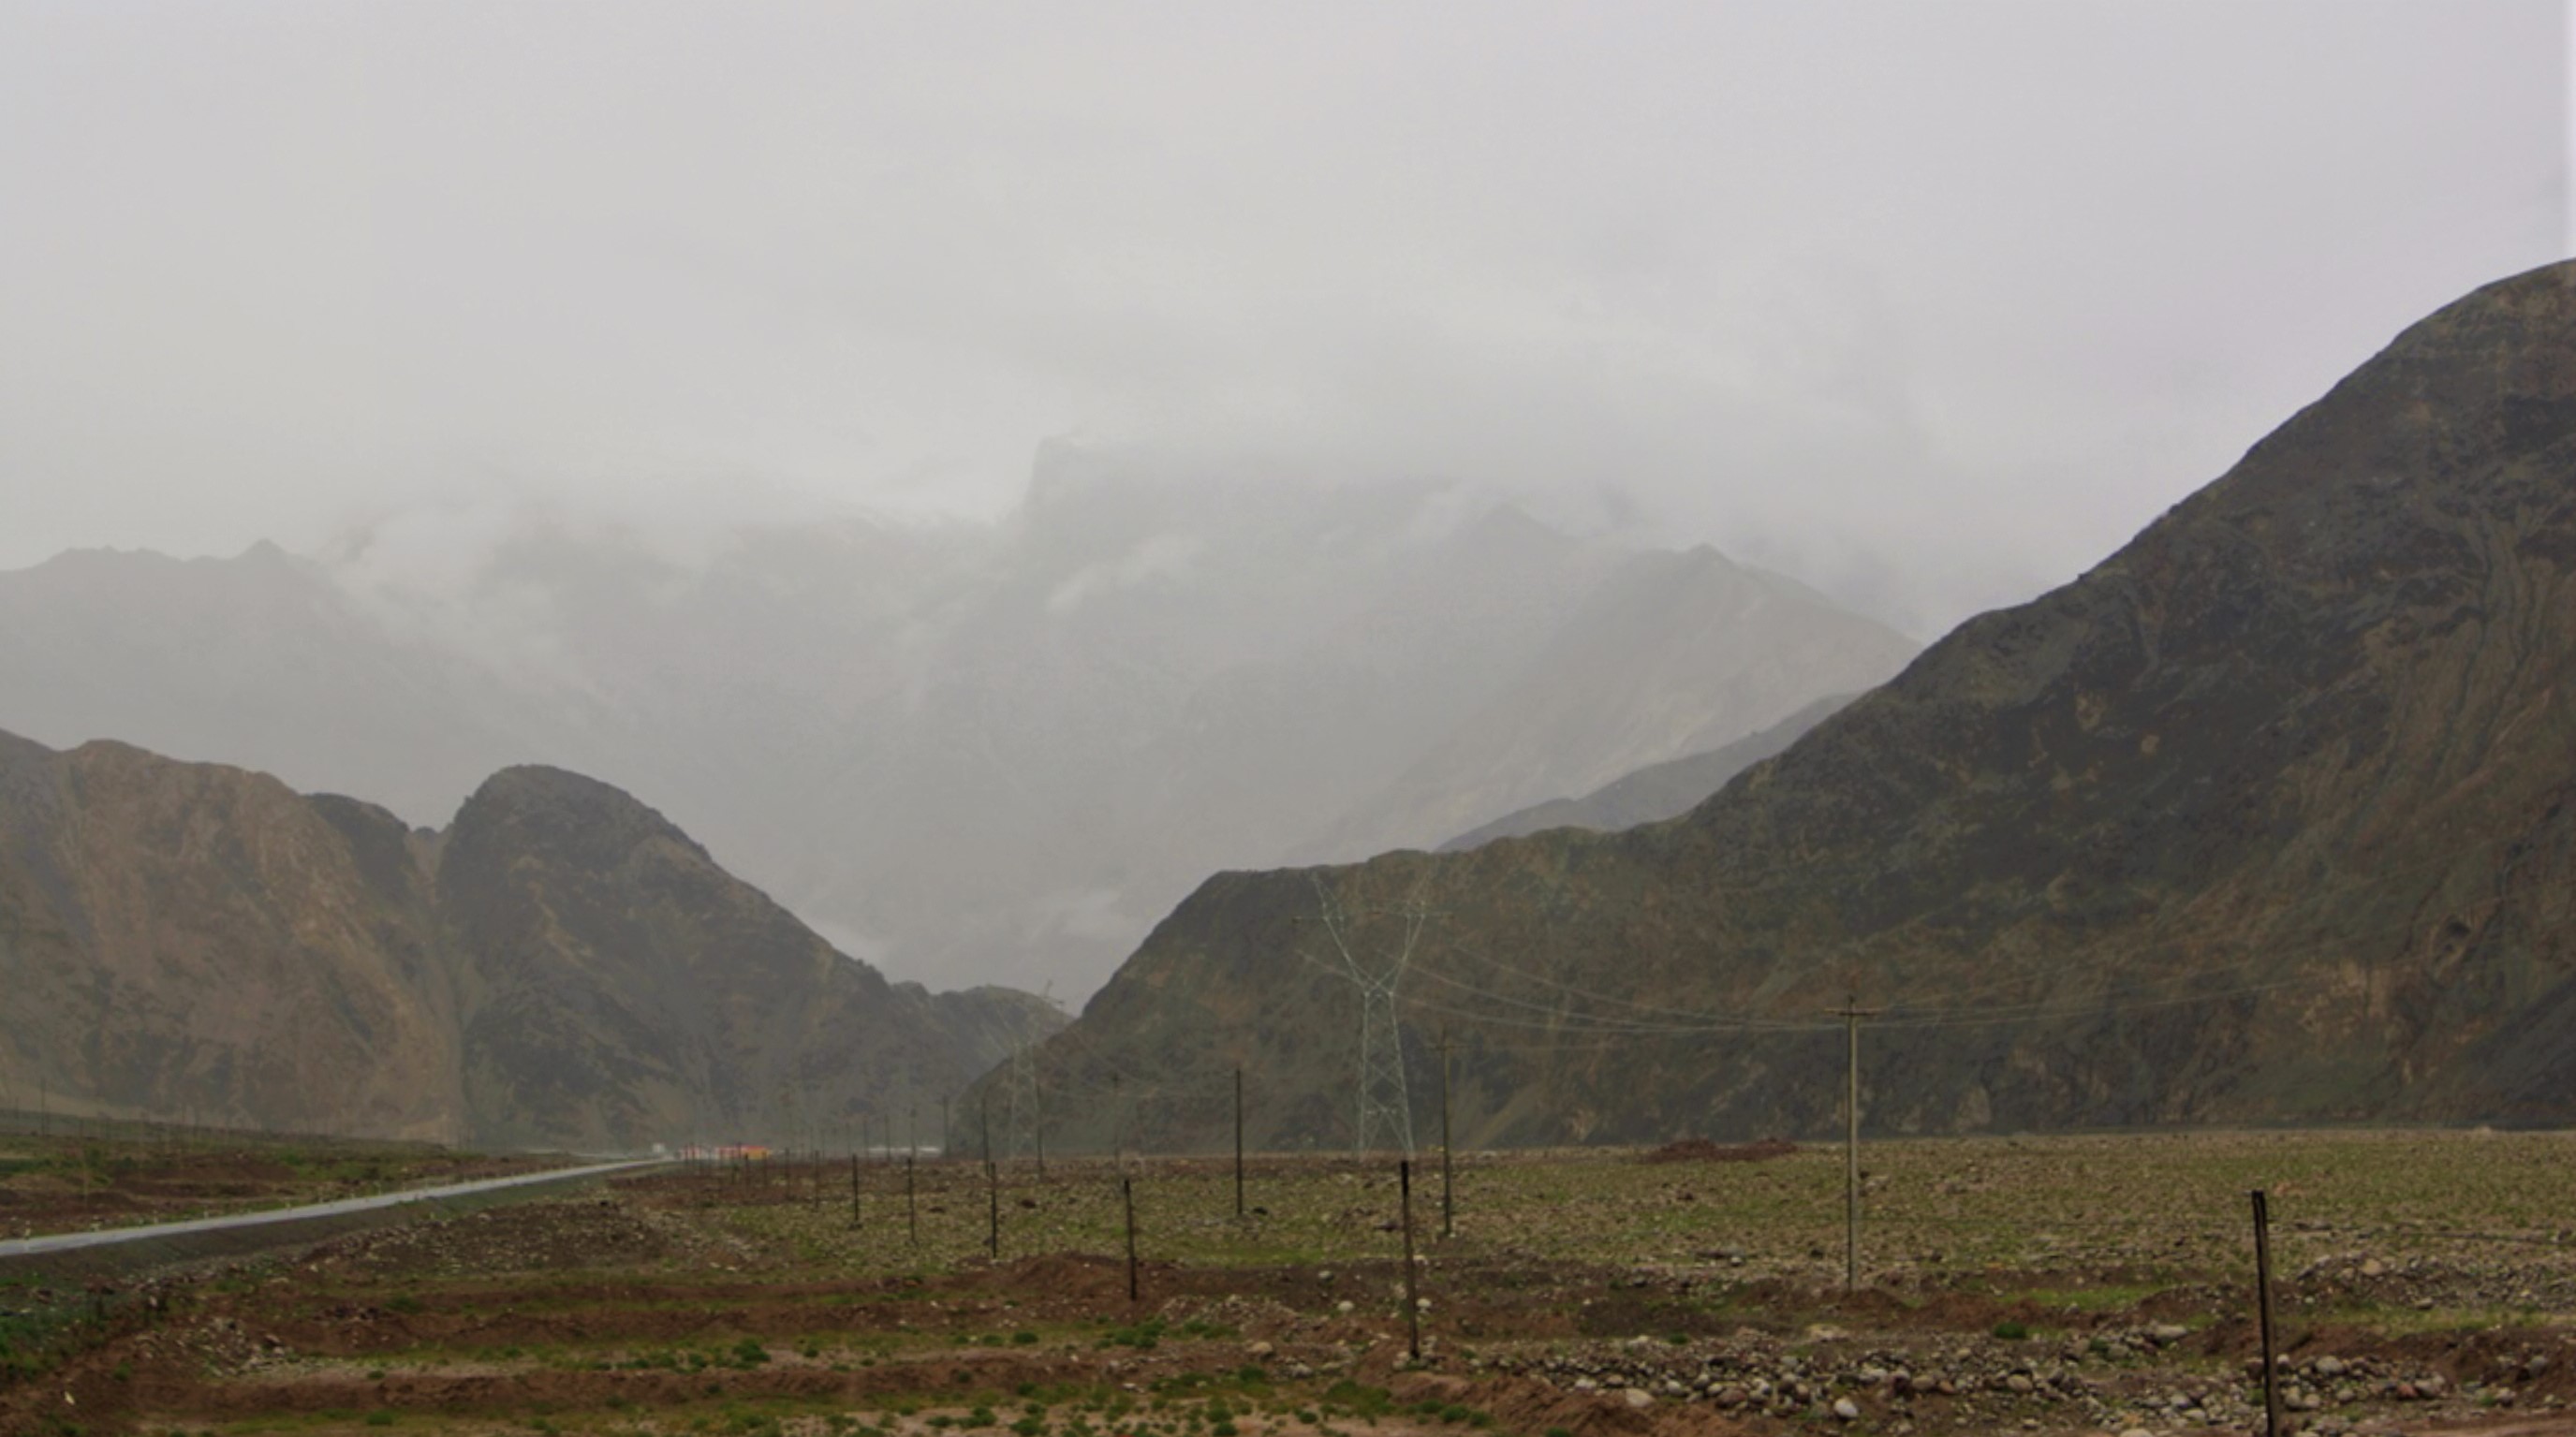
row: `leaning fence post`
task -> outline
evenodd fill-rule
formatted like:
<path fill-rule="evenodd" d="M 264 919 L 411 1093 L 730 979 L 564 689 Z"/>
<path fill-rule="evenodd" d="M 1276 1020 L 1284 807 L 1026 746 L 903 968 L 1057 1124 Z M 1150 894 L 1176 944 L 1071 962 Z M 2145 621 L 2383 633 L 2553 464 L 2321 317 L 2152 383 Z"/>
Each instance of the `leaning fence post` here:
<path fill-rule="evenodd" d="M 2266 1427 L 2267 1437 L 2282 1437 L 2273 1321 L 2271 1271 L 2268 1244 L 2268 1210 L 2265 1190 L 2257 1189 L 2250 1193 L 2254 1231 L 2257 1272 L 2257 1297 Z"/>

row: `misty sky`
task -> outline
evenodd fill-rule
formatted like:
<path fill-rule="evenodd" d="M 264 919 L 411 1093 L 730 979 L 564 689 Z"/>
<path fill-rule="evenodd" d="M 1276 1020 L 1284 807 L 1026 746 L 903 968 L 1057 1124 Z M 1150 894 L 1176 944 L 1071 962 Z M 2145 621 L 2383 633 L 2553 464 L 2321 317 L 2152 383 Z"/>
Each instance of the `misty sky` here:
<path fill-rule="evenodd" d="M 2494 3 L 1323 4 L 113 4 L 0 2 L 0 567 L 98 543 L 226 553 L 264 536 L 301 548 L 403 507 L 553 495 L 651 513 L 796 513 L 852 503 L 912 515 L 1003 511 L 1050 435 L 1176 451 L 1213 473 L 1461 475 L 1522 493 L 1555 520 L 1719 547 L 1792 572 L 1928 638 L 1969 610 L 2019 599 L 2094 562 L 2417 317 L 2474 286 L 2569 252 L 2569 25 L 2563 3 Z"/>

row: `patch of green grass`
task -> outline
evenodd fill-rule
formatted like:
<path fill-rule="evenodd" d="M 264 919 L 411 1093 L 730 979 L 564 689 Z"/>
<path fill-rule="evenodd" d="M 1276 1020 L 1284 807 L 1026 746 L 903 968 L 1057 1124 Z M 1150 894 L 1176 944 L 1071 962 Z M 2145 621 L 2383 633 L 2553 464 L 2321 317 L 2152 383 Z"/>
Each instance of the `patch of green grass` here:
<path fill-rule="evenodd" d="M 1386 1389 L 1362 1384 L 1348 1379 L 1336 1380 L 1327 1388 L 1322 1399 L 1326 1414 L 1337 1414 L 1372 1420 L 1385 1415 L 1391 1410 L 1391 1397 Z M 1573 1437 L 1569 1432 L 1563 1437 Z"/>
<path fill-rule="evenodd" d="M 1160 1317 L 1153 1317 L 1127 1326 L 1111 1328 L 1101 1339 L 1100 1346 L 1120 1346 L 1143 1350 L 1153 1349 L 1168 1330 L 1167 1324 Z"/>

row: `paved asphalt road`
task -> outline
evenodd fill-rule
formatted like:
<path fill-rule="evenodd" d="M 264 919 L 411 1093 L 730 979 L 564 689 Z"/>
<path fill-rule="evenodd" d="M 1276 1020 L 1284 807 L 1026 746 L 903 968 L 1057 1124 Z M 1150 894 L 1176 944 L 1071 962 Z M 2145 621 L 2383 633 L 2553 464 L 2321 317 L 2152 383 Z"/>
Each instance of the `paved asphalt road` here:
<path fill-rule="evenodd" d="M 530 1185 L 562 1182 L 658 1165 L 665 1160 L 651 1159 L 616 1162 L 445 1185 L 295 1207 L 143 1226 L 57 1234 L 0 1241 L 0 1259 L 50 1253 L 171 1236 L 329 1217 Z"/>

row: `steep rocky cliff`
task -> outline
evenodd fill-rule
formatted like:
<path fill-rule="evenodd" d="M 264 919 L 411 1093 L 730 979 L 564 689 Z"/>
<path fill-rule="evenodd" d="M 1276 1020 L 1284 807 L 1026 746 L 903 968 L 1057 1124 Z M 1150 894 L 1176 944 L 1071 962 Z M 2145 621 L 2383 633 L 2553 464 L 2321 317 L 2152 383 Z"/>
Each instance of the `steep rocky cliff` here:
<path fill-rule="evenodd" d="M 992 990 L 934 996 L 839 953 L 644 805 L 613 788 L 557 769 L 508 769 L 479 788 L 445 834 L 408 829 L 387 811 L 340 796 L 299 797 L 265 774 L 167 760 L 112 742 L 60 753 L 0 734 L 0 1105 L 491 1144 L 613 1149 L 702 1138 L 836 1143 L 916 1096 L 949 1093 L 1027 1035 L 1061 1022 L 1029 996 Z"/>
<path fill-rule="evenodd" d="M 1428 1040 L 1451 1030 L 1461 1134 L 1478 1143 L 1817 1129 L 1838 1112 L 1846 995 L 1882 1012 L 1864 1031 L 1870 1125 L 1911 1132 L 2052 1125 L 2385 1118 L 2570 1122 L 2576 1110 L 2576 264 L 2490 285 L 2422 322 L 2095 570 L 2032 603 L 1971 620 L 1906 669 L 1682 818 L 1609 836 L 1557 831 L 1436 858 L 1401 853 L 1355 867 L 1213 878 L 1164 923 L 1046 1056 L 1068 1089 L 1118 1074 L 1129 1097 L 1113 1121 L 1176 1143 L 1212 1137 L 1235 1064 L 1255 1073 L 1255 1133 L 1276 1142 L 1349 1142 L 1360 1006 L 1318 916 L 1333 905 L 1362 957 L 1399 949 L 1410 905 L 1426 911 L 1403 992 L 1418 1107 L 1432 1090 Z"/>
<path fill-rule="evenodd" d="M 465 1134 L 450 1002 L 435 937 L 419 926 L 402 869 L 374 866 L 321 809 L 261 774 L 172 763 L 126 746 L 101 742 L 64 755 L 0 736 L 0 1042 L 14 1106 L 145 1113 L 300 1130 L 322 1129 L 453 1140 Z"/>

